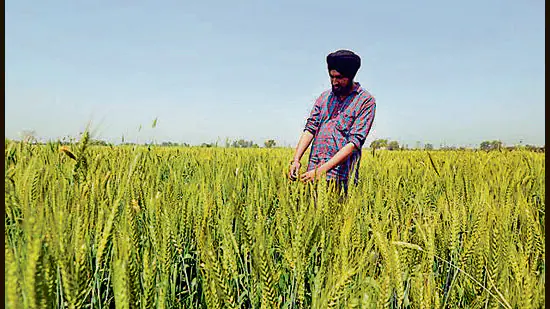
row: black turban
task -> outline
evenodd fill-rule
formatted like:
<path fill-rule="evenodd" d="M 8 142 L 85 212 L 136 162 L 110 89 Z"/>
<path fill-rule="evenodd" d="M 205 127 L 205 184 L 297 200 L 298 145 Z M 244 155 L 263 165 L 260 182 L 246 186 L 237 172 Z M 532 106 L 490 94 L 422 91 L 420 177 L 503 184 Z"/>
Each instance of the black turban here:
<path fill-rule="evenodd" d="M 329 54 L 326 59 L 328 68 L 328 70 L 335 70 L 344 76 L 353 79 L 360 67 L 361 63 L 360 57 L 353 52 L 348 50 L 339 50 Z"/>

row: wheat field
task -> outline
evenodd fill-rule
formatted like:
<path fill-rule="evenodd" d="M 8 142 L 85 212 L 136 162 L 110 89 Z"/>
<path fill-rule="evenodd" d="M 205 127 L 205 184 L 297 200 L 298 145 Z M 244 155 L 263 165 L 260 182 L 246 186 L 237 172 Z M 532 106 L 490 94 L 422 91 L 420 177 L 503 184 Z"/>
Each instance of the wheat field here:
<path fill-rule="evenodd" d="M 62 147 L 59 143 L 36 145 L 5 140 L 5 308 L 467 308 L 543 308 L 545 304 L 545 154 L 525 151 L 364 151 L 360 170 L 361 180 L 357 186 L 351 186 L 347 198 L 342 200 L 330 193 L 323 180 L 313 185 L 290 181 L 285 177 L 293 150 L 284 148 L 264 149 L 134 146 L 89 146 L 86 133 L 80 142 Z"/>

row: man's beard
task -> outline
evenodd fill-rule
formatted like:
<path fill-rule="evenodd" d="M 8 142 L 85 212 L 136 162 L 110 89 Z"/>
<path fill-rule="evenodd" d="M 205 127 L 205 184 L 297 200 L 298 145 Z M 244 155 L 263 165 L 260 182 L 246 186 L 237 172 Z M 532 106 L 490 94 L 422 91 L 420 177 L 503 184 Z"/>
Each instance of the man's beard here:
<path fill-rule="evenodd" d="M 345 87 L 341 86 L 337 87 L 333 85 L 332 88 L 333 93 L 338 96 L 348 94 L 350 91 L 352 87 L 352 83 L 350 83 Z"/>

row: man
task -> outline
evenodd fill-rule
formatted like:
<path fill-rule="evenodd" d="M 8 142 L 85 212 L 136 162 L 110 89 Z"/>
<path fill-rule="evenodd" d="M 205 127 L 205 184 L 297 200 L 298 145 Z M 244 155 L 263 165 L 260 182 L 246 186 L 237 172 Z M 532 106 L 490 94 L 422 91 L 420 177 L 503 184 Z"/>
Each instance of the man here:
<path fill-rule="evenodd" d="M 374 97 L 358 83 L 354 81 L 355 76 L 361 65 L 360 57 L 351 51 L 345 50 L 340 50 L 328 55 L 326 60 L 332 88 L 322 93 L 317 99 L 306 122 L 304 130 L 297 145 L 293 159 L 290 166 L 289 177 L 293 180 L 297 179 L 301 165 L 300 159 L 308 147 L 312 143 L 307 170 L 304 174 L 300 175 L 300 180 L 305 182 L 314 180 L 322 175 L 326 175 L 326 179 L 336 184 L 338 188 L 347 192 L 348 181 L 354 171 L 354 179 L 356 184 L 358 179 L 359 162 L 361 157 L 361 149 L 372 126 L 376 106 Z"/>

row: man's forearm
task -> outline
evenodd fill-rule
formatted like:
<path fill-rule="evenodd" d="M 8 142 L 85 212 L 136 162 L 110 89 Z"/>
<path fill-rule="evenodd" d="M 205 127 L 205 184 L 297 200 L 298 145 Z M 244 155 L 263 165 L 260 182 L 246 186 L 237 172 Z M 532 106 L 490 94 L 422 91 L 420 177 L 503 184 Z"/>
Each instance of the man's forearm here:
<path fill-rule="evenodd" d="M 348 143 L 341 149 L 329 160 L 318 168 L 318 172 L 322 173 L 326 172 L 345 161 L 353 152 L 356 148 L 354 144 L 352 143 Z"/>
<path fill-rule="evenodd" d="M 295 153 L 293 159 L 293 161 L 300 161 L 301 158 L 304 153 L 309 146 L 314 137 L 312 133 L 308 131 L 304 131 L 301 136 L 297 146 L 296 147 Z"/>

